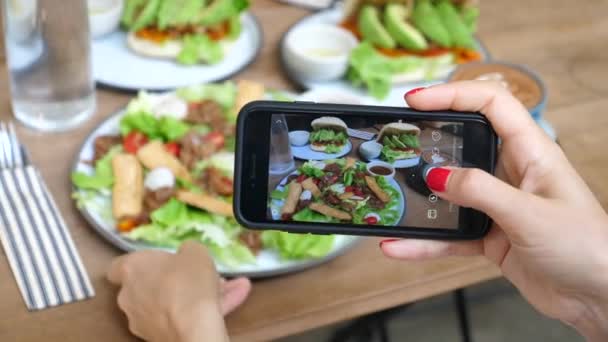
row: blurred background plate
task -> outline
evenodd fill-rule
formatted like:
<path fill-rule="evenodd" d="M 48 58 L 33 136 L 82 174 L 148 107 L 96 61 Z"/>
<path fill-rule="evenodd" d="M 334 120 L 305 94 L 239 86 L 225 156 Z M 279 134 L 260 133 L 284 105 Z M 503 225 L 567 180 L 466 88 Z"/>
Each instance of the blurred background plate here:
<path fill-rule="evenodd" d="M 307 90 L 314 89 L 315 93 L 334 92 L 349 94 L 353 97 L 358 98 L 361 103 L 372 105 L 399 106 L 404 106 L 403 94 L 409 90 L 419 87 L 442 83 L 446 81 L 446 78 L 427 80 L 416 82 L 394 84 L 389 95 L 385 98 L 380 100 L 371 96 L 365 88 L 354 86 L 345 79 L 341 79 L 334 81 L 313 81 L 302 79 L 293 71 L 288 66 L 286 58 L 286 50 L 285 37 L 292 31 L 306 25 L 315 25 L 322 24 L 337 25 L 343 20 L 343 11 L 340 5 L 334 8 L 317 12 L 302 19 L 296 23 L 284 34 L 280 44 L 280 56 L 282 67 L 288 79 L 303 90 Z M 489 60 L 490 56 L 488 52 L 481 42 L 477 40 L 477 49 L 482 55 L 482 60 Z"/>
<path fill-rule="evenodd" d="M 326 256 L 316 259 L 294 260 L 282 260 L 276 252 L 264 249 L 259 253 L 255 264 L 241 265 L 235 268 L 228 268 L 216 262 L 216 267 L 221 274 L 228 277 L 246 276 L 253 278 L 258 278 L 274 276 L 301 271 L 327 262 L 343 254 L 351 248 L 361 239 L 360 237 L 336 235 L 333 248 Z M 136 241 L 123 237 L 116 229 L 112 219 L 104 217 L 94 210 L 84 207 L 78 209 L 94 230 L 109 243 L 121 250 L 127 252 L 150 249 L 162 250 L 175 253 L 175 249 L 161 247 L 140 241 Z M 119 125 L 121 117 L 125 114 L 124 109 L 110 116 L 89 134 L 77 154 L 71 171 L 91 172 L 91 168 L 85 161 L 92 160 L 94 151 L 94 140 L 98 135 L 119 134 Z M 100 195 L 99 201 L 109 201 L 109 197 L 103 199 Z M 75 187 L 72 191 L 78 191 Z"/>
<path fill-rule="evenodd" d="M 262 46 L 263 40 L 263 35 L 258 22 L 252 14 L 246 13 L 241 16 L 243 28 L 241 35 L 232 45 L 229 52 L 221 63 L 210 65 L 201 64 L 192 66 L 183 66 L 172 60 L 166 60 L 143 57 L 132 52 L 128 47 L 126 41 L 126 33 L 122 31 L 115 32 L 103 38 L 93 41 L 92 47 L 93 71 L 95 80 L 102 85 L 120 89 L 136 91 L 142 89 L 156 91 L 172 89 L 193 84 L 208 83 L 227 79 L 244 69 L 255 60 Z"/>

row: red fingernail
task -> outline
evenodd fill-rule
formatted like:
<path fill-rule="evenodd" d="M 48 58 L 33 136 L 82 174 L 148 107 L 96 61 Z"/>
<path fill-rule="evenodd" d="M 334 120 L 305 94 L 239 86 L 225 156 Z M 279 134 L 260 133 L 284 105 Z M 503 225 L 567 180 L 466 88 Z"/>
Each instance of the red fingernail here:
<path fill-rule="evenodd" d="M 397 239 L 393 238 L 394 239 L 385 239 L 381 241 L 380 242 L 380 247 L 381 249 L 384 243 L 388 243 L 396 241 L 398 241 L 401 239 Z"/>
<path fill-rule="evenodd" d="M 446 190 L 447 182 L 449 176 L 452 170 L 449 169 L 436 167 L 431 169 L 428 173 L 426 178 L 426 182 L 429 188 L 434 191 L 443 192 Z"/>
<path fill-rule="evenodd" d="M 415 94 L 427 88 L 425 87 L 420 87 L 412 89 L 405 93 L 405 97 Z"/>

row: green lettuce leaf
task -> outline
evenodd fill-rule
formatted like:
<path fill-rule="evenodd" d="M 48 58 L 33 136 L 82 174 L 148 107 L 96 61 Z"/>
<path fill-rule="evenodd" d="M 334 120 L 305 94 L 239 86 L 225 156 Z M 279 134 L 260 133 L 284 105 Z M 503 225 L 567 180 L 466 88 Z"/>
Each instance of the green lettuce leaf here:
<path fill-rule="evenodd" d="M 198 16 L 197 22 L 203 25 L 210 26 L 219 24 L 229 19 L 234 16 L 236 16 L 249 7 L 249 0 L 216 0 Z"/>
<path fill-rule="evenodd" d="M 374 47 L 368 42 L 364 42 L 352 50 L 350 57 L 350 66 L 347 78 L 356 86 L 366 86 L 371 95 L 379 99 L 385 98 L 389 93 L 392 86 L 392 79 L 394 75 L 413 71 L 424 66 L 424 60 L 418 57 L 413 56 L 393 58 L 386 57 L 374 49 Z"/>
<path fill-rule="evenodd" d="M 242 24 L 240 16 L 234 16 L 229 19 L 229 32 L 228 36 L 230 40 L 237 40 L 240 35 L 242 31 Z"/>
<path fill-rule="evenodd" d="M 189 220 L 188 208 L 187 205 L 179 201 L 172 197 L 167 203 L 158 209 L 152 212 L 150 216 L 152 221 L 153 222 L 162 226 L 176 226 L 181 224 Z"/>
<path fill-rule="evenodd" d="M 294 221 L 309 222 L 318 222 L 323 223 L 338 222 L 332 218 L 316 212 L 307 207 L 292 216 Z"/>
<path fill-rule="evenodd" d="M 122 151 L 122 147 L 118 146 L 112 148 L 109 152 L 95 163 L 95 169 L 92 175 L 79 171 L 71 173 L 71 179 L 73 184 L 80 189 L 99 190 L 109 189 L 114 184 L 114 179 L 111 162 L 114 156 Z"/>
<path fill-rule="evenodd" d="M 342 148 L 337 146 L 333 144 L 328 144 L 330 145 L 326 145 L 325 149 L 325 153 L 329 153 L 330 154 L 335 153 L 339 153 L 342 149 Z"/>
<path fill-rule="evenodd" d="M 237 90 L 236 86 L 233 82 L 227 81 L 223 83 L 214 84 L 194 85 L 177 89 L 176 94 L 183 99 L 189 102 L 199 102 L 205 100 L 212 100 L 218 103 L 225 109 L 229 109 L 233 107 L 236 100 Z"/>
<path fill-rule="evenodd" d="M 174 141 L 178 140 L 184 136 L 191 128 L 188 124 L 183 121 L 168 116 L 164 116 L 159 119 L 158 126 L 159 124 L 159 130 L 164 139 L 168 141 Z"/>
<path fill-rule="evenodd" d="M 224 56 L 224 50 L 220 43 L 212 40 L 207 35 L 187 35 L 182 39 L 183 47 L 177 57 L 178 62 L 185 65 L 192 65 L 197 64 L 200 62 L 205 62 L 211 64 L 215 64 L 221 62 Z"/>
<path fill-rule="evenodd" d="M 131 131 L 138 131 L 142 133 L 152 140 L 174 141 L 179 139 L 190 130 L 190 125 L 180 120 L 167 116 L 162 116 L 161 118 L 157 118 L 146 112 L 133 112 L 135 113 L 125 115 L 120 122 L 120 130 L 122 135 L 124 136 L 128 135 Z"/>
<path fill-rule="evenodd" d="M 283 191 L 276 189 L 272 191 L 270 197 L 272 198 L 270 199 L 282 200 L 286 199 L 288 195 L 288 187 L 284 187 L 283 190 Z"/>
<path fill-rule="evenodd" d="M 272 249 L 278 252 L 283 259 L 295 259 L 318 258 L 325 256 L 331 251 L 333 246 L 335 237 L 331 235 L 294 234 L 285 232 L 275 231 L 264 231 L 262 234 L 262 239 L 264 246 Z"/>
<path fill-rule="evenodd" d="M 243 264 L 252 264 L 256 262 L 256 258 L 251 251 L 247 247 L 242 244 L 238 242 L 234 242 L 228 246 L 220 247 L 213 245 L 208 246 L 213 256 L 223 264 L 230 268 L 234 268 L 239 266 Z"/>
<path fill-rule="evenodd" d="M 315 166 L 309 162 L 305 162 L 300 168 L 298 168 L 299 173 L 305 175 L 309 177 L 319 178 L 323 176 L 325 172 L 321 169 Z"/>
<path fill-rule="evenodd" d="M 179 26 L 191 24 L 197 19 L 197 15 L 204 7 L 207 1 L 205 0 L 172 0 L 168 1 L 163 1 L 163 2 L 159 9 L 157 17 L 157 25 L 160 30 L 163 30 L 171 26 Z"/>

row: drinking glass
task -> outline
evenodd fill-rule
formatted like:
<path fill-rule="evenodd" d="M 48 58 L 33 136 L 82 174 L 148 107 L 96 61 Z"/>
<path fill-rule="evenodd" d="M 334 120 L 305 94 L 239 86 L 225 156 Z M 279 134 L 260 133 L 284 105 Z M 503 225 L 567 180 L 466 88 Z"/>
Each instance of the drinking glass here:
<path fill-rule="evenodd" d="M 50 131 L 66 130 L 83 122 L 94 112 L 96 103 L 92 73 L 91 52 L 87 0 L 0 0 L 2 4 L 5 46 L 10 81 L 12 106 L 15 117 L 25 125 L 41 130 Z"/>
<path fill-rule="evenodd" d="M 289 133 L 286 119 L 284 115 L 280 114 L 274 114 L 271 118 L 271 129 L 270 150 L 270 154 L 269 158 L 270 162 L 269 170 L 270 174 L 283 174 L 295 168 L 295 165 L 289 140 Z"/>

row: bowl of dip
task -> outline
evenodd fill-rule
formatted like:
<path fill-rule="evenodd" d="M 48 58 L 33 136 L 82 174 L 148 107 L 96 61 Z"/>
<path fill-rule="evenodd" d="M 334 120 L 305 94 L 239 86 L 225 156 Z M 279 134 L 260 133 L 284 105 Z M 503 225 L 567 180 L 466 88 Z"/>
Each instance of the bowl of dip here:
<path fill-rule="evenodd" d="M 506 88 L 526 107 L 535 120 L 541 120 L 547 101 L 547 92 L 544 83 L 538 75 L 526 67 L 521 65 L 499 62 L 476 62 L 460 65 L 450 76 L 449 81 L 472 80 L 488 80 L 500 82 Z"/>
<path fill-rule="evenodd" d="M 99 38 L 113 32 L 118 28 L 124 5 L 124 0 L 88 0 L 88 8 L 91 37 L 94 38 Z"/>
<path fill-rule="evenodd" d="M 374 159 L 378 158 L 380 155 L 383 147 L 384 146 L 374 140 L 370 141 L 368 141 L 361 144 L 359 148 L 359 151 L 362 157 L 368 161 Z"/>
<path fill-rule="evenodd" d="M 366 165 L 367 172 L 373 176 L 381 176 L 385 178 L 390 179 L 394 178 L 395 174 L 395 168 L 390 164 L 386 162 L 380 161 L 372 161 Z"/>
<path fill-rule="evenodd" d="M 296 130 L 298 131 L 293 131 L 289 132 L 289 140 L 291 145 L 296 146 L 304 146 L 308 144 L 310 134 L 308 131 L 300 130 Z"/>
<path fill-rule="evenodd" d="M 283 54 L 284 62 L 287 67 L 294 75 L 303 80 L 318 81 L 326 81 L 340 79 L 346 74 L 349 62 L 348 61 L 351 50 L 358 45 L 356 37 L 350 32 L 334 25 L 318 24 L 313 25 L 311 24 L 296 28 L 287 33 L 283 46 Z"/>

